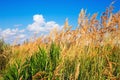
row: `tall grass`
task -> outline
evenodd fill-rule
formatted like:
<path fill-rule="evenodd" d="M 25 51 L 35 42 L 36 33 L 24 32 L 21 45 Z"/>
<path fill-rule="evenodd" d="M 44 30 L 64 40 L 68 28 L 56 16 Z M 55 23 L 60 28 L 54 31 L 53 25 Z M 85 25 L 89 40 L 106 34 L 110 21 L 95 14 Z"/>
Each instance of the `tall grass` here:
<path fill-rule="evenodd" d="M 58 65 L 60 61 L 59 57 L 60 53 L 59 47 L 58 47 L 54 44 L 52 43 L 50 48 L 48 52 L 43 48 L 41 48 L 39 47 L 38 51 L 36 51 L 34 55 L 30 57 L 29 56 L 23 64 L 22 65 L 21 60 L 16 60 L 15 64 L 14 64 L 9 67 L 8 66 L 8 71 L 4 76 L 5 80 L 18 80 L 23 79 L 23 80 L 42 79 L 50 79 L 50 80 L 54 78 L 54 71 Z"/>
<path fill-rule="evenodd" d="M 8 62 L 12 53 L 10 46 L 10 45 L 7 44 L 3 41 L 5 40 L 0 39 L 0 73 L 2 69 L 3 71 L 5 69 L 7 64 L 8 64 Z"/>
<path fill-rule="evenodd" d="M 60 53 L 60 48 L 54 44 L 51 44 L 51 46 L 49 50 L 44 49 L 39 47 L 38 51 L 35 52 L 32 56 L 27 58 L 25 62 L 23 64 L 20 60 L 16 60 L 16 62 L 8 67 L 5 74 L 4 75 L 4 79 L 7 80 L 42 80 L 40 79 L 47 80 L 100 80 L 113 79 L 117 79 L 119 80 L 120 76 L 120 46 L 115 46 L 113 49 L 111 45 L 102 46 L 95 48 L 97 47 L 92 48 L 92 49 L 89 47 L 88 50 L 90 49 L 90 50 L 94 49 L 96 53 L 93 52 L 93 54 L 91 53 L 86 53 L 86 49 L 82 49 L 80 54 L 73 56 L 67 56 L 63 58 L 62 54 L 61 56 Z"/>
<path fill-rule="evenodd" d="M 16 47 L 12 47 L 13 55 L 9 62 L 9 64 L 2 75 L 3 79 L 8 80 L 119 80 L 120 78 L 120 26 L 120 12 L 112 13 L 112 11 L 113 7 L 111 5 L 102 15 L 100 20 L 96 20 L 97 14 L 93 14 L 93 15 L 94 16 L 90 17 L 86 14 L 86 11 L 82 9 L 79 15 L 78 20 L 78 25 L 75 30 L 72 30 L 68 23 L 68 20 L 66 19 L 64 26 L 62 30 L 58 30 L 56 29 L 50 32 L 50 34 L 46 36 L 42 36 L 38 38 L 35 42 L 29 42 L 26 44 L 21 45 Z"/>

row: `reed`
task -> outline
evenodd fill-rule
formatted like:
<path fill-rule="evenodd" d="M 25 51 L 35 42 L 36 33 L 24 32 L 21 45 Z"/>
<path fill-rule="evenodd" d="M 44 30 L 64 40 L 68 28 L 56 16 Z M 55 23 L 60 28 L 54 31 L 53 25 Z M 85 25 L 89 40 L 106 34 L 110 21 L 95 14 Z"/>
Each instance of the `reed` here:
<path fill-rule="evenodd" d="M 82 9 L 79 15 L 78 20 L 78 25 L 74 31 L 70 25 L 69 27 L 68 19 L 66 19 L 63 29 L 60 30 L 56 29 L 52 30 L 49 35 L 39 37 L 36 41 L 32 42 L 29 41 L 28 43 L 20 45 L 21 46 L 13 46 L 12 49 L 12 58 L 10 58 L 9 64 L 3 74 L 3 79 L 8 80 L 107 80 L 105 79 L 112 80 L 119 80 L 120 78 L 120 26 L 120 11 L 116 12 L 117 13 L 112 13 L 113 7 L 111 6 L 105 10 L 101 16 L 101 19 L 97 20 L 97 13 L 93 14 L 90 18 L 90 16 L 86 14 L 86 11 Z"/>

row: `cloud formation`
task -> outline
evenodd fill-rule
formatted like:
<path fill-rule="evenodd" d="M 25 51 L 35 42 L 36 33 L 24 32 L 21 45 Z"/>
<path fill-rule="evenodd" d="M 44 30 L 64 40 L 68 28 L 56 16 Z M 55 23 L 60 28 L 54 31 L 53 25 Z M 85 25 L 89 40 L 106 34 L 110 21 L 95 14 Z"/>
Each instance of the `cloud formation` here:
<path fill-rule="evenodd" d="M 24 39 L 26 35 L 24 34 L 24 30 L 19 30 L 18 28 L 12 29 L 9 28 L 4 30 L 1 29 L 0 34 L 0 38 L 2 38 L 6 41 L 5 42 L 11 43 L 17 39 L 19 39 L 20 42 L 22 38 L 23 39 Z"/>
<path fill-rule="evenodd" d="M 19 29 L 19 25 L 20 26 L 22 27 L 23 25 L 22 24 L 14 25 L 15 28 L 13 29 L 8 28 L 4 30 L 0 29 L 0 38 L 4 38 L 5 42 L 12 43 L 14 43 L 12 42 L 16 40 L 16 39 L 20 42 L 22 42 L 31 37 L 35 34 L 34 33 L 42 34 L 46 33 L 45 34 L 49 32 L 50 30 L 54 28 L 60 29 L 63 27 L 61 26 L 54 21 L 45 21 L 44 17 L 42 16 L 44 15 L 37 14 L 33 16 L 33 23 L 29 24 L 25 28 L 21 29 Z"/>
<path fill-rule="evenodd" d="M 33 20 L 34 22 L 33 23 L 28 25 L 27 29 L 30 31 L 37 33 L 42 32 L 48 32 L 52 29 L 54 28 L 58 28 L 58 30 L 61 26 L 54 21 L 50 21 L 46 22 L 43 16 L 44 15 L 40 15 L 38 14 L 33 16 Z"/>

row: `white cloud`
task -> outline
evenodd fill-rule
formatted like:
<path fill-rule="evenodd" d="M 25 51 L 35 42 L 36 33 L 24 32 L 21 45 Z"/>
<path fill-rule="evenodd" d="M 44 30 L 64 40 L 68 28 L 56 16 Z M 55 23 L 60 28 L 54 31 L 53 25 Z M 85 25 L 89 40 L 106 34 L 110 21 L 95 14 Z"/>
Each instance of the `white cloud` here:
<path fill-rule="evenodd" d="M 17 28 L 20 27 L 18 26 L 23 26 L 22 24 L 18 24 L 13 26 L 16 27 L 16 28 L 12 29 L 8 28 L 4 30 L 0 29 L 0 38 L 4 38 L 5 42 L 12 43 L 17 39 L 19 42 L 16 43 L 20 43 L 27 39 L 31 38 L 34 34 L 35 33 L 40 33 L 38 34 L 37 35 L 38 38 L 41 34 L 45 34 L 51 30 L 51 29 L 56 28 L 60 29 L 63 27 L 61 26 L 54 21 L 45 21 L 44 17 L 42 16 L 44 15 L 40 15 L 38 14 L 33 16 L 33 20 L 34 22 L 30 24 L 27 24 L 29 25 L 22 29 Z"/>
<path fill-rule="evenodd" d="M 5 42 L 11 43 L 17 39 L 21 39 L 25 38 L 26 34 L 22 33 L 25 31 L 23 30 L 19 30 L 18 28 L 12 29 L 8 28 L 4 30 L 1 29 L 0 34 L 0 38 L 2 38 L 6 41 Z"/>
<path fill-rule="evenodd" d="M 6 29 L 1 32 L 1 36 L 4 37 L 9 37 L 15 35 L 17 33 L 18 29 L 8 29 L 10 28 Z"/>
<path fill-rule="evenodd" d="M 50 21 L 46 23 L 46 29 L 50 30 L 54 28 L 60 28 L 61 26 L 57 24 L 57 23 L 53 21 Z"/>
<path fill-rule="evenodd" d="M 25 32 L 25 29 L 23 29 L 19 31 L 21 33 Z"/>
<path fill-rule="evenodd" d="M 45 23 L 44 19 L 42 15 L 37 14 L 33 16 L 33 20 L 37 23 L 44 24 Z"/>
<path fill-rule="evenodd" d="M 27 29 L 30 31 L 38 33 L 45 32 L 49 32 L 51 29 L 56 28 L 60 28 L 61 26 L 55 22 L 54 21 L 50 21 L 46 22 L 43 16 L 44 15 L 40 15 L 38 14 L 33 16 L 33 20 L 34 22 L 33 23 L 28 25 Z"/>
<path fill-rule="evenodd" d="M 22 39 L 26 37 L 26 35 L 24 34 L 19 34 L 17 37 L 17 38 Z"/>

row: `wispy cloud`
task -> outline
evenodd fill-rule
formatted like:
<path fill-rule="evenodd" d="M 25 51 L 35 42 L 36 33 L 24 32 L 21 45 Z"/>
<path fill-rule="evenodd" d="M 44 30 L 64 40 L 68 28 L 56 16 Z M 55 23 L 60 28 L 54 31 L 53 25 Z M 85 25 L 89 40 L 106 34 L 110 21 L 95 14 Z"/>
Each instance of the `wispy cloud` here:
<path fill-rule="evenodd" d="M 15 24 L 14 27 L 18 27 L 23 26 L 22 24 Z"/>

